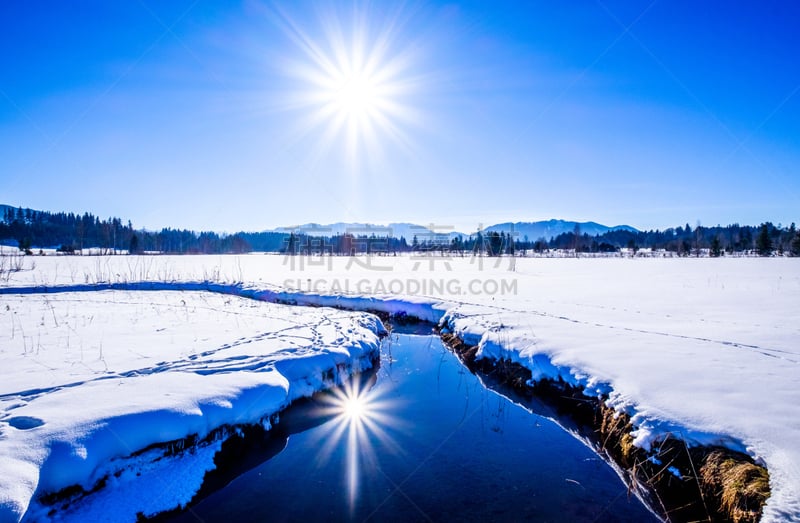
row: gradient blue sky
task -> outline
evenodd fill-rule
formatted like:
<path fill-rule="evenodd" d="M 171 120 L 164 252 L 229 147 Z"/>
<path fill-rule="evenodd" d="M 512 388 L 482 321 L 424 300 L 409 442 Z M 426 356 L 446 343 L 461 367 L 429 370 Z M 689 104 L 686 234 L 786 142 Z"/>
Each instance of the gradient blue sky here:
<path fill-rule="evenodd" d="M 658 229 L 682 224 L 800 222 L 800 4 L 794 1 L 516 2 L 350 2 L 72 1 L 6 1 L 0 3 L 0 203 L 49 210 L 85 211 L 132 220 L 137 228 L 170 226 L 233 232 L 312 222 L 352 221 L 433 223 L 470 231 L 479 224 L 561 218 Z M 320 110 L 309 74 L 318 68 L 303 46 L 331 56 L 343 43 L 345 48 L 383 49 L 378 62 L 392 87 L 392 112 L 353 148 Z M 360 34 L 363 45 L 350 44 Z"/>

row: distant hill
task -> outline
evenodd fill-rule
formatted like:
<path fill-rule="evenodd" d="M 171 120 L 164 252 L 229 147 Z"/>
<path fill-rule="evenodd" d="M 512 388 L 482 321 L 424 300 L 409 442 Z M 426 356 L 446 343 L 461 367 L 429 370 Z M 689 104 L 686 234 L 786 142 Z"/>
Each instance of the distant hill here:
<path fill-rule="evenodd" d="M 415 235 L 420 239 L 429 238 L 434 234 L 467 236 L 449 229 L 433 227 L 433 230 L 425 226 L 409 223 L 391 223 L 387 225 L 378 225 L 366 223 L 350 222 L 338 222 L 331 224 L 325 224 L 309 223 L 297 226 L 297 228 L 277 228 L 270 231 L 286 233 L 292 232 L 305 234 L 309 236 L 331 236 L 349 233 L 355 236 L 370 236 L 374 234 L 378 237 L 391 236 L 398 239 L 402 237 L 410 243 Z"/>
<path fill-rule="evenodd" d="M 307 223 L 293 228 L 276 228 L 269 232 L 292 232 L 305 234 L 309 236 L 328 236 L 341 235 L 348 233 L 358 236 L 374 234 L 379 237 L 390 235 L 396 238 L 404 237 L 409 243 L 415 235 L 421 240 L 434 234 L 439 235 L 444 234 L 451 238 L 457 236 L 468 237 L 469 234 L 448 229 L 426 226 L 410 223 L 391 223 L 387 225 L 379 225 L 355 222 L 338 222 L 330 224 Z M 543 237 L 548 241 L 562 233 L 574 231 L 576 224 L 580 226 L 581 234 L 585 233 L 591 236 L 600 235 L 610 231 L 623 230 L 633 232 L 639 232 L 634 228 L 626 225 L 608 226 L 593 222 L 579 222 L 553 219 L 548 221 L 528 222 L 509 222 L 492 225 L 483 230 L 487 232 L 514 232 L 517 240 L 522 240 L 526 235 L 531 242 Z"/>
<path fill-rule="evenodd" d="M 535 241 L 540 238 L 544 238 L 548 241 L 562 233 L 574 232 L 576 224 L 580 227 L 581 234 L 587 234 L 590 236 L 600 235 L 610 231 L 623 230 L 636 233 L 638 230 L 632 227 L 626 225 L 608 226 L 593 222 L 580 222 L 552 219 L 547 221 L 527 222 L 509 222 L 497 224 L 490 226 L 485 229 L 488 232 L 513 232 L 518 240 L 522 240 L 527 236 L 530 241 Z"/>
<path fill-rule="evenodd" d="M 18 208 L 3 204 L 0 204 L 0 219 L 2 219 L 5 215 L 8 209 L 10 209 L 16 211 L 16 209 Z"/>

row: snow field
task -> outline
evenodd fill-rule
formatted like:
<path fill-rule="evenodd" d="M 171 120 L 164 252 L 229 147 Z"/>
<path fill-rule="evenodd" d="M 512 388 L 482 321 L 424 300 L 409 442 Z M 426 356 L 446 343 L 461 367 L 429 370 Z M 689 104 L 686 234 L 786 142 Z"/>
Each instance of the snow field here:
<path fill-rule="evenodd" d="M 588 394 L 607 393 L 613 406 L 630 414 L 637 425 L 636 443 L 645 448 L 669 434 L 696 444 L 716 443 L 746 452 L 769 468 L 772 494 L 764 511 L 764 521 L 800 520 L 800 307 L 800 258 L 677 259 L 528 259 L 377 257 L 371 259 L 287 257 L 272 255 L 240 256 L 85 257 L 37 258 L 35 270 L 15 272 L 0 286 L 22 288 L 114 283 L 126 287 L 144 280 L 150 288 L 202 288 L 260 299 L 312 305 L 331 305 L 358 310 L 400 311 L 433 321 L 441 320 L 468 343 L 478 345 L 481 358 L 508 358 L 531 369 L 535 377 L 560 377 L 572 383 L 585 386 Z M 378 294 L 330 290 L 348 288 L 387 288 L 390 281 L 455 281 L 458 285 L 429 286 L 420 294 Z M 508 280 L 515 283 L 515 293 L 469 292 L 470 281 Z"/>

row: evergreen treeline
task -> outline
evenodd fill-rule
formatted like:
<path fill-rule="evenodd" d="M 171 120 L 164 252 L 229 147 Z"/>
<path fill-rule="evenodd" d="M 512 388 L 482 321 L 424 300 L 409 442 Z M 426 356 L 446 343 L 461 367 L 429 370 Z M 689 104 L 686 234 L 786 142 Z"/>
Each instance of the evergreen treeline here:
<path fill-rule="evenodd" d="M 465 240 L 453 239 L 450 246 L 456 250 L 485 253 L 489 255 L 540 252 L 553 249 L 589 253 L 619 252 L 623 248 L 636 252 L 641 249 L 662 250 L 684 256 L 706 254 L 713 256 L 738 253 L 755 253 L 766 257 L 774 253 L 800 256 L 800 233 L 793 222 L 787 229 L 767 222 L 757 226 L 742 226 L 738 224 L 710 227 L 698 226 L 694 229 L 688 224 L 684 227 L 669 228 L 663 231 L 655 230 L 646 231 L 612 230 L 596 236 L 581 233 L 578 226 L 573 232 L 563 233 L 548 240 L 544 238 L 533 240 L 526 237 L 520 239 L 511 234 L 501 232 L 477 233 Z"/>
<path fill-rule="evenodd" d="M 136 253 L 151 251 L 170 253 L 200 253 L 204 254 L 225 253 L 242 253 L 251 251 L 252 247 L 242 235 L 222 235 L 212 232 L 198 232 L 165 228 L 158 232 L 135 230 L 130 221 L 126 225 L 118 218 L 101 219 L 91 214 L 53 213 L 28 209 L 5 207 L 0 220 L 0 242 L 7 243 L 15 241 L 21 250 L 31 253 L 33 248 L 56 247 L 60 252 L 71 253 L 85 249 L 93 248 L 109 254 L 121 251 Z"/>
<path fill-rule="evenodd" d="M 548 248 L 563 249 L 574 249 L 579 252 L 601 252 L 626 248 L 636 251 L 642 248 L 670 251 L 682 255 L 689 255 L 707 252 L 712 256 L 753 251 L 760 255 L 781 254 L 800 255 L 800 236 L 794 223 L 786 228 L 767 222 L 757 226 L 744 226 L 737 224 L 725 226 L 704 227 L 699 225 L 694 229 L 688 224 L 683 227 L 669 228 L 663 231 L 656 230 L 635 232 L 624 230 L 615 230 L 593 237 L 583 234 L 578 231 L 562 234 L 547 242 Z M 536 248 L 535 244 L 527 243 L 524 248 Z"/>
<path fill-rule="evenodd" d="M 280 251 L 290 254 L 319 254 L 342 255 L 371 254 L 384 254 L 402 252 L 413 250 L 407 243 L 404 237 L 399 238 L 371 235 L 338 234 L 328 237 L 306 235 L 301 232 L 297 233 L 292 232 L 285 238 Z"/>
<path fill-rule="evenodd" d="M 603 253 L 618 252 L 625 247 L 635 252 L 643 248 L 668 251 L 681 255 L 700 255 L 721 256 L 727 253 L 754 253 L 766 256 L 774 253 L 800 256 L 800 234 L 793 223 L 786 229 L 768 222 L 758 226 L 743 226 L 736 224 L 723 227 L 697 227 L 693 229 L 689 225 L 663 230 L 641 231 L 615 230 L 594 236 L 580 233 L 578 228 L 573 232 L 563 233 L 549 240 L 542 238 L 531 240 L 526 237 L 521 239 L 510 233 L 479 231 L 467 237 L 432 234 L 414 236 L 410 245 L 403 239 L 368 236 L 338 235 L 330 237 L 314 237 L 292 232 L 284 241 L 280 251 L 295 254 L 346 254 L 414 252 L 446 252 L 464 254 L 484 254 L 490 256 L 521 254 L 551 250 L 570 250 L 587 253 Z"/>
<path fill-rule="evenodd" d="M 581 233 L 578 225 L 573 232 L 563 233 L 549 240 L 521 238 L 509 233 L 480 231 L 465 237 L 433 233 L 414 237 L 409 245 L 406 239 L 347 234 L 338 234 L 330 237 L 310 236 L 301 232 L 241 232 L 231 235 L 165 228 L 158 232 L 135 230 L 130 221 L 126 225 L 118 218 L 101 219 L 91 214 L 55 213 L 19 208 L 3 207 L 0 223 L 0 243 L 17 243 L 20 249 L 30 253 L 34 248 L 57 247 L 59 251 L 70 253 L 89 248 L 98 248 L 105 253 L 124 251 L 135 253 L 145 252 L 214 254 L 218 253 L 279 252 L 294 254 L 327 254 L 332 255 L 385 254 L 401 252 L 453 252 L 462 254 L 477 253 L 491 256 L 540 252 L 555 249 L 591 253 L 616 252 L 624 248 L 636 251 L 644 248 L 667 251 L 687 256 L 707 253 L 712 256 L 737 253 L 752 252 L 765 256 L 773 253 L 800 256 L 800 233 L 793 222 L 789 227 L 776 226 L 769 222 L 756 226 L 729 225 L 725 227 L 681 226 L 664 230 L 639 231 L 615 230 L 596 236 Z"/>

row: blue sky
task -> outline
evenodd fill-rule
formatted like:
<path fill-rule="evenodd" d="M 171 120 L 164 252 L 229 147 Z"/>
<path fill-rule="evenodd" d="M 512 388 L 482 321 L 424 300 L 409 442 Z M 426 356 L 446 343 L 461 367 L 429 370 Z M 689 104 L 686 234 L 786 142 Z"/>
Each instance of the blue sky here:
<path fill-rule="evenodd" d="M 660 229 L 681 224 L 788 223 L 800 219 L 800 60 L 800 5 L 796 2 L 589 1 L 585 2 L 339 2 L 81 1 L 72 3 L 35 1 L 0 2 L 0 204 L 118 216 L 148 229 L 169 226 L 222 231 L 253 230 L 311 222 L 358 221 L 435 223 L 469 231 L 481 224 L 560 218 Z M 356 80 L 367 85 L 343 100 L 342 92 Z"/>

